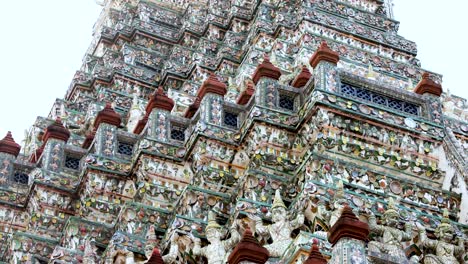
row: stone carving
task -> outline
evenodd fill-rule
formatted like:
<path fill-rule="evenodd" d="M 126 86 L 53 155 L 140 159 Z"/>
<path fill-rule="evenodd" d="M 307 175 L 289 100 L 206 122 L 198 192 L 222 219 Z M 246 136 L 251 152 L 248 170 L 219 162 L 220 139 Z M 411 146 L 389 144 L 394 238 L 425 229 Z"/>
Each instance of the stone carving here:
<path fill-rule="evenodd" d="M 208 260 L 208 264 L 220 264 L 227 263 L 226 260 L 230 252 L 234 247 L 240 240 L 240 235 L 237 230 L 235 223 L 230 227 L 231 238 L 222 240 L 221 239 L 223 235 L 222 228 L 216 221 L 216 216 L 214 212 L 210 211 L 208 215 L 208 224 L 205 229 L 206 237 L 210 244 L 202 248 L 201 249 L 200 243 L 200 239 L 195 237 L 192 235 L 191 237 L 195 245 L 193 249 L 193 254 L 206 257 Z"/>
<path fill-rule="evenodd" d="M 279 190 L 277 188 L 275 196 L 272 207 L 271 206 L 272 220 L 273 224 L 264 226 L 260 217 L 250 214 L 248 217 L 255 221 L 255 232 L 263 236 L 270 236 L 273 241 L 271 244 L 263 246 L 268 250 L 270 257 L 281 257 L 292 241 L 291 234 L 293 230 L 302 226 L 304 222 L 304 216 L 302 210 L 298 210 L 298 214 L 296 218 L 290 221 L 287 216 L 286 207 L 281 197 Z"/>
<path fill-rule="evenodd" d="M 464 241 L 460 236 L 458 239 L 458 245 L 455 246 L 453 237 L 454 233 L 454 229 L 450 223 L 448 216 L 449 214 L 447 209 L 445 209 L 443 215 L 442 223 L 436 228 L 435 233 L 437 240 L 427 238 L 426 234 L 425 229 L 421 224 L 417 223 L 420 235 L 420 242 L 423 247 L 434 250 L 436 254 L 429 254 L 425 255 L 424 260 L 424 264 L 456 264 L 460 263 L 456 257 L 464 254 Z"/>
<path fill-rule="evenodd" d="M 397 211 L 394 200 L 390 196 L 387 208 L 383 216 L 383 225 L 377 225 L 375 215 L 371 214 L 369 218 L 369 223 L 370 231 L 380 236 L 381 236 L 381 241 L 372 241 L 368 243 L 368 247 L 369 251 L 381 253 L 389 255 L 400 260 L 406 260 L 406 256 L 401 242 L 412 240 L 412 231 L 411 233 L 412 225 L 406 221 L 404 230 L 399 230 L 398 225 L 399 214 Z"/>

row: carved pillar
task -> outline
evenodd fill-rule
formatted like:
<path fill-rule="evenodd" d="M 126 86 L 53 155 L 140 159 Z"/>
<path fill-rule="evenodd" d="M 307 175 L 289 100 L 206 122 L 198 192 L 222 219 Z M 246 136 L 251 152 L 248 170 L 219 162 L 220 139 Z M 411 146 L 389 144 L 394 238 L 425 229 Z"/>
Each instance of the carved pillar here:
<path fill-rule="evenodd" d="M 14 176 L 14 162 L 20 151 L 20 146 L 14 140 L 10 132 L 8 132 L 6 136 L 0 141 L 0 186 L 4 194 L 2 198 L 0 198 L 0 204 L 3 202 L 9 202 L 9 196 L 18 199 L 14 196 L 17 195 L 19 189 L 17 184 L 13 184 L 17 181 Z M 6 233 L 2 233 L 6 230 L 11 230 L 10 232 L 14 231 L 14 229 L 27 228 L 27 222 L 19 226 L 14 224 L 17 222 L 12 219 L 19 219 L 20 211 L 6 206 L 0 206 L 0 221 L 2 225 L 0 229 L 0 255 L 4 252 L 7 252 L 9 237 Z M 5 260 L 7 256 L 0 256 L 0 257 L 0 261 Z M 25 198 L 28 194 L 28 189 L 26 189 Z"/>
<path fill-rule="evenodd" d="M 116 113 L 109 103 L 107 103 L 104 109 L 98 113 L 94 123 L 95 135 L 95 153 L 99 155 L 107 156 L 112 157 L 115 153 L 117 146 L 116 147 L 117 142 L 116 137 L 117 128 L 120 124 L 121 120 L 120 114 Z"/>
<path fill-rule="evenodd" d="M 329 262 L 330 264 L 353 263 L 368 263 L 366 256 L 366 242 L 369 232 L 369 227 L 367 223 L 362 222 L 355 216 L 350 207 L 346 205 L 344 208 L 340 218 L 336 222 L 328 232 L 328 240 L 333 246 L 331 254 L 333 256 Z"/>
<path fill-rule="evenodd" d="M 153 95 L 147 105 L 146 110 L 146 116 L 149 122 L 148 127 L 147 135 L 153 138 L 163 141 L 167 141 L 170 136 L 170 123 L 169 116 L 174 106 L 174 101 L 165 95 L 161 86 Z"/>
<path fill-rule="evenodd" d="M 224 104 L 224 96 L 227 92 L 226 85 L 218 80 L 216 76 L 211 73 L 208 79 L 204 81 L 197 94 L 197 98 L 200 98 L 200 120 L 219 126 L 223 124 L 224 112 L 223 106 Z"/>
<path fill-rule="evenodd" d="M 254 84 L 256 85 L 255 90 L 255 101 L 257 105 L 261 106 L 265 106 L 276 107 L 276 103 L 278 95 L 276 86 L 271 85 L 271 80 L 277 80 L 281 77 L 281 73 L 280 69 L 273 65 L 269 60 L 268 56 L 265 56 L 264 61 L 258 65 L 253 75 L 252 79 Z M 264 81 L 260 81 L 263 79 L 268 79 Z"/>
<path fill-rule="evenodd" d="M 320 89 L 329 91 L 334 92 L 338 92 L 340 88 L 340 79 L 337 68 L 337 64 L 339 60 L 339 56 L 338 53 L 330 49 L 326 43 L 327 42 L 322 42 L 320 46 L 312 56 L 310 60 L 310 64 L 314 70 L 314 81 L 315 89 Z"/>
<path fill-rule="evenodd" d="M 243 237 L 239 244 L 234 248 L 228 259 L 228 264 L 252 264 L 256 263 L 258 264 L 262 264 L 266 263 L 269 257 L 269 253 L 264 247 L 260 246 L 257 240 L 253 236 L 251 231 L 248 227 L 244 233 Z"/>
<path fill-rule="evenodd" d="M 423 96 L 426 100 L 427 108 L 430 109 L 429 113 L 433 121 L 437 123 L 442 123 L 442 107 L 440 97 L 443 91 L 441 84 L 438 83 L 431 79 L 430 73 L 425 72 L 422 76 L 422 78 L 415 88 L 414 92 Z"/>
<path fill-rule="evenodd" d="M 41 148 L 42 150 L 42 168 L 46 169 L 51 171 L 58 172 L 62 167 L 64 156 L 64 146 L 68 140 L 70 136 L 70 132 L 64 127 L 59 117 L 57 120 L 46 128 L 44 136 L 43 144 Z"/>
<path fill-rule="evenodd" d="M 13 172 L 13 162 L 19 153 L 21 148 L 20 145 L 15 142 L 12 136 L 10 130 L 5 137 L 0 141 L 0 185 L 4 184 L 8 182 L 9 178 Z"/>

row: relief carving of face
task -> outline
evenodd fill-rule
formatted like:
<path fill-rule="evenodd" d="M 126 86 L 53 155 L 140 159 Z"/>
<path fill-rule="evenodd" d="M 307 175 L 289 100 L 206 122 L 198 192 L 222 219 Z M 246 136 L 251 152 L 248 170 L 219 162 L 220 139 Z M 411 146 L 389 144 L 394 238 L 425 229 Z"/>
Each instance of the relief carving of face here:
<path fill-rule="evenodd" d="M 277 222 L 286 220 L 286 210 L 282 207 L 277 207 L 272 210 L 272 220 L 273 222 Z"/>
<path fill-rule="evenodd" d="M 440 227 L 437 234 L 438 238 L 448 243 L 452 243 L 453 241 L 453 232 L 451 228 L 449 227 Z"/>
<path fill-rule="evenodd" d="M 397 226 L 398 222 L 399 222 L 398 219 L 398 215 L 394 214 L 389 214 L 385 216 L 385 221 L 388 226 L 393 227 Z"/>
<path fill-rule="evenodd" d="M 220 229 L 216 228 L 211 228 L 207 230 L 206 231 L 206 237 L 207 239 L 211 244 L 218 243 L 220 242 L 222 234 L 221 235 Z"/>

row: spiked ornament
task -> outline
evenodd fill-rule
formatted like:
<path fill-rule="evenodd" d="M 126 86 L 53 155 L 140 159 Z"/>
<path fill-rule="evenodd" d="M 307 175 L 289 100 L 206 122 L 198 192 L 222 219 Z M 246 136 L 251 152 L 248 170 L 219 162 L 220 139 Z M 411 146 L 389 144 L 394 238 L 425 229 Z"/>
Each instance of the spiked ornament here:
<path fill-rule="evenodd" d="M 277 189 L 275 193 L 275 195 L 272 207 L 270 208 L 273 209 L 274 209 L 278 207 L 282 207 L 286 209 L 286 207 L 281 197 L 280 191 Z"/>

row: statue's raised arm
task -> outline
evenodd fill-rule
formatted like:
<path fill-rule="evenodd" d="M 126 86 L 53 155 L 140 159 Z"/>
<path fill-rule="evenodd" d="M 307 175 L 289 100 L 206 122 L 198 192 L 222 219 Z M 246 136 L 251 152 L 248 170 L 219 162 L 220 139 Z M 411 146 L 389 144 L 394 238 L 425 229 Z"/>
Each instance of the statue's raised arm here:
<path fill-rule="evenodd" d="M 194 255 L 198 255 L 206 257 L 208 260 L 208 264 L 222 264 L 226 263 L 226 259 L 232 249 L 240 240 L 240 236 L 236 228 L 235 221 L 230 228 L 231 234 L 231 238 L 224 240 L 220 240 L 223 236 L 223 227 L 219 225 L 216 221 L 216 217 L 215 213 L 210 211 L 208 215 L 208 223 L 205 229 L 206 238 L 210 244 L 202 248 L 200 244 L 200 239 L 193 236 L 191 237 L 194 242 L 194 247 L 192 251 Z"/>
<path fill-rule="evenodd" d="M 268 245 L 263 246 L 268 250 L 271 257 L 281 257 L 292 241 L 291 234 L 293 230 L 303 225 L 304 221 L 304 216 L 302 212 L 298 212 L 297 216 L 293 221 L 289 221 L 286 209 L 287 209 L 281 197 L 279 190 L 276 191 L 272 207 L 271 206 L 272 224 L 267 226 L 264 226 L 260 218 L 254 220 L 256 223 L 256 232 L 262 235 L 267 234 L 272 238 L 273 242 Z"/>
<path fill-rule="evenodd" d="M 399 228 L 399 218 L 400 216 L 398 210 L 392 197 L 388 199 L 387 209 L 383 216 L 382 225 L 377 225 L 375 216 L 371 215 L 369 218 L 369 227 L 372 233 L 379 235 L 376 240 L 368 242 L 368 249 L 369 251 L 387 255 L 397 259 L 402 263 L 408 261 L 403 247 L 402 242 L 411 240 L 412 238 L 411 225 L 407 224 L 406 223 L 404 231 Z"/>
<path fill-rule="evenodd" d="M 427 237 L 425 229 L 422 225 L 418 225 L 419 232 L 420 236 L 420 243 L 424 250 L 429 249 L 433 250 L 436 254 L 426 254 L 424 258 L 424 264 L 458 264 L 460 263 L 457 257 L 462 255 L 465 251 L 464 246 L 464 242 L 462 238 L 459 238 L 457 246 L 454 242 L 454 229 L 449 219 L 449 214 L 447 209 L 444 209 L 443 218 L 441 223 L 435 230 L 435 234 L 438 239 L 430 239 Z"/>

